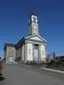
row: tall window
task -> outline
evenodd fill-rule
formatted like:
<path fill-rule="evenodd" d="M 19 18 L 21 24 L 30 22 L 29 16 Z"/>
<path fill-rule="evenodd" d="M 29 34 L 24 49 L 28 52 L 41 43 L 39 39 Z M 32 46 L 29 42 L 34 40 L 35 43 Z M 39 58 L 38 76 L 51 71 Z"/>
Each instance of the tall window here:
<path fill-rule="evenodd" d="M 38 45 L 36 43 L 34 46 L 34 60 L 36 60 L 37 61 L 39 57 L 38 54 L 39 56 L 38 51 Z"/>
<path fill-rule="evenodd" d="M 9 62 L 12 63 L 13 63 L 13 57 L 11 55 L 9 58 Z"/>

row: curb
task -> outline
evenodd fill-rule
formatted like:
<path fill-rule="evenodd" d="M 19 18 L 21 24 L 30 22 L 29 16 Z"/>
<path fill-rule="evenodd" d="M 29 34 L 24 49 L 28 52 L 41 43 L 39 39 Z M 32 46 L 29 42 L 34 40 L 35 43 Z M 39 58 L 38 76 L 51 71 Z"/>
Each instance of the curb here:
<path fill-rule="evenodd" d="M 40 68 L 40 69 L 52 72 L 57 73 L 64 74 L 64 71 L 57 70 L 45 68 Z"/>

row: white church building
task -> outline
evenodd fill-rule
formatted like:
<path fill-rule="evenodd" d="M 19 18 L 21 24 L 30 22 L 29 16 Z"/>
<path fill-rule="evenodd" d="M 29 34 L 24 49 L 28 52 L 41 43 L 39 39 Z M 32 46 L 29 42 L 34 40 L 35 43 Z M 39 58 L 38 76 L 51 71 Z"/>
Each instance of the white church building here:
<path fill-rule="evenodd" d="M 17 44 L 7 43 L 4 44 L 4 54 L 5 62 L 8 63 L 15 63 L 16 62 L 15 59 L 20 58 L 20 62 L 22 62 L 26 63 L 28 60 L 28 62 L 33 61 L 46 61 L 46 40 L 40 36 L 38 24 L 38 17 L 33 13 L 32 12 L 29 18 L 29 32 L 28 36 L 22 38 Z"/>

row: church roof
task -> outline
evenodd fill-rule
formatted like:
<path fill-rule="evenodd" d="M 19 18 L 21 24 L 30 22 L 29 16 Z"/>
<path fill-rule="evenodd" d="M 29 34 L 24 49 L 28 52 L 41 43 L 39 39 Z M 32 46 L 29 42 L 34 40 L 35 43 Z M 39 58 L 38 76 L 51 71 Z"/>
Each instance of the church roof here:
<path fill-rule="evenodd" d="M 31 13 L 31 15 L 36 15 L 33 10 Z"/>
<path fill-rule="evenodd" d="M 3 45 L 8 46 L 15 46 L 15 44 L 10 43 L 6 43 Z"/>
<path fill-rule="evenodd" d="M 4 50 L 8 47 L 15 47 L 16 44 L 9 43 L 5 43 L 4 46 Z"/>
<path fill-rule="evenodd" d="M 25 39 L 24 37 L 21 39 L 20 40 L 16 45 L 16 48 L 18 48 L 23 45 Z"/>
<path fill-rule="evenodd" d="M 30 14 L 29 19 L 32 15 L 37 16 L 34 12 L 33 10 Z"/>

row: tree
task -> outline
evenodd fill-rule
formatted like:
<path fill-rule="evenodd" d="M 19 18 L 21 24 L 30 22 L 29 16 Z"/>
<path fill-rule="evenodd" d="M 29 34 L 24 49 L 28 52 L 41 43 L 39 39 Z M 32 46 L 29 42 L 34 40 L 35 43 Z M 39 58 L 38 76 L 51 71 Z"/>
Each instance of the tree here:
<path fill-rule="evenodd" d="M 50 62 L 50 54 L 48 54 L 46 58 L 46 62 Z"/>
<path fill-rule="evenodd" d="M 56 59 L 56 53 L 54 51 L 53 54 L 54 62 Z"/>

